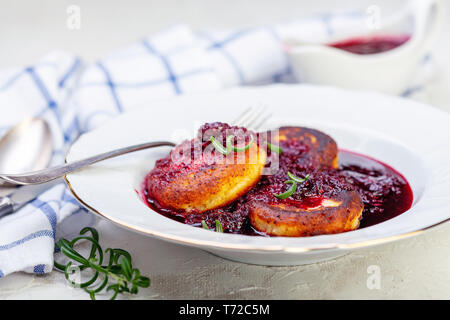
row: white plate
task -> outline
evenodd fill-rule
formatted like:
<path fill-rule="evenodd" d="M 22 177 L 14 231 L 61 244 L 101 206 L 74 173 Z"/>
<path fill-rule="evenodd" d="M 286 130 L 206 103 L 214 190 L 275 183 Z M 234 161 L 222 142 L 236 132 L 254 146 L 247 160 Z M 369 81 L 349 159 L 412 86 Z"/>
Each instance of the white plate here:
<path fill-rule="evenodd" d="M 246 108 L 255 105 L 267 105 L 273 112 L 274 116 L 266 127 L 273 128 L 286 124 L 307 126 L 320 129 L 331 135 L 337 142 L 339 147 L 359 152 L 376 158 L 394 167 L 408 178 L 414 193 L 414 204 L 410 210 L 399 216 L 377 225 L 346 233 L 299 238 L 274 237 L 270 238 L 230 234 L 221 234 L 183 224 L 167 218 L 153 211 L 142 202 L 136 192 L 148 171 L 153 167 L 155 160 L 167 155 L 168 147 L 143 151 L 103 162 L 67 176 L 66 180 L 76 198 L 86 207 L 100 216 L 128 229 L 165 240 L 201 248 L 228 259 L 250 263 L 269 265 L 289 265 L 310 263 L 336 257 L 358 248 L 400 239 L 414 235 L 450 219 L 450 115 L 432 107 L 407 100 L 373 93 L 345 91 L 337 88 L 300 85 L 282 85 L 278 86 L 233 89 L 216 93 L 185 96 L 169 100 L 149 103 L 147 107 L 137 108 L 110 121 L 99 129 L 83 135 L 72 147 L 66 161 L 71 161 L 113 149 L 150 141 L 178 139 L 185 134 L 193 135 L 201 123 L 215 121 L 230 122 Z"/>

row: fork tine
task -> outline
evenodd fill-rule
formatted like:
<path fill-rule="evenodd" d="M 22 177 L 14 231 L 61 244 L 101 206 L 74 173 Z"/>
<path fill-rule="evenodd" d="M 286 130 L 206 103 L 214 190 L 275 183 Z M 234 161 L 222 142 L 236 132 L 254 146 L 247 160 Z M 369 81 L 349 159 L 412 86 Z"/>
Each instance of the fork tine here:
<path fill-rule="evenodd" d="M 260 107 L 252 107 L 251 111 L 247 116 L 242 122 L 241 125 L 245 127 L 249 127 L 252 123 L 255 120 L 265 111 Z"/>
<path fill-rule="evenodd" d="M 247 120 L 247 118 L 251 116 L 253 111 L 254 107 L 249 107 L 234 121 L 232 123 L 237 126 L 243 126 Z"/>
<path fill-rule="evenodd" d="M 263 124 L 267 122 L 267 120 L 271 118 L 272 117 L 272 113 L 267 113 L 269 114 L 264 115 L 261 119 L 260 121 L 253 125 L 253 129 L 258 130 Z"/>
<path fill-rule="evenodd" d="M 237 120 L 233 122 L 234 125 L 239 126 L 256 129 L 260 128 L 271 116 L 273 114 L 268 113 L 267 106 L 254 106 L 248 108 L 239 116 Z"/>
<path fill-rule="evenodd" d="M 267 111 L 267 107 L 263 106 L 265 107 L 260 107 L 255 110 L 256 111 L 252 113 L 251 117 L 248 118 L 245 124 L 245 127 L 252 127 L 256 124 L 260 122 L 260 121 L 264 116 L 265 112 Z"/>

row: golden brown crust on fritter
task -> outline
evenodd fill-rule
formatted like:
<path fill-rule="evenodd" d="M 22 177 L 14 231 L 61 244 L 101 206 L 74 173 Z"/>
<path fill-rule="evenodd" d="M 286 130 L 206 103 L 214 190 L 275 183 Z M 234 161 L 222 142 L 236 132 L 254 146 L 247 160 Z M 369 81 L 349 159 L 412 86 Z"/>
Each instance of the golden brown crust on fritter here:
<path fill-rule="evenodd" d="M 202 166 L 198 169 L 188 170 L 178 174 L 167 183 L 154 183 L 153 178 L 150 174 L 148 180 L 148 186 L 156 200 L 163 206 L 174 209 L 203 212 L 209 210 L 222 207 L 234 201 L 246 193 L 259 181 L 266 159 L 266 155 L 265 151 L 259 149 L 257 144 L 253 143 L 249 150 L 245 152 L 245 161 L 232 163 L 216 163 Z M 254 159 L 249 162 L 248 159 Z"/>
<path fill-rule="evenodd" d="M 309 148 L 307 155 L 313 162 L 320 166 L 337 168 L 338 164 L 338 148 L 336 142 L 328 135 L 320 131 L 313 129 L 302 127 L 281 127 L 279 130 L 279 141 L 293 140 L 300 141 L 307 145 Z"/>
<path fill-rule="evenodd" d="M 354 191 L 344 191 L 332 199 L 324 199 L 320 206 L 312 208 L 301 208 L 290 205 L 281 204 L 268 204 L 256 201 L 250 204 L 249 216 L 252 226 L 257 230 L 272 236 L 276 236 L 299 237 L 339 233 L 354 230 L 358 228 L 364 206 L 360 195 Z"/>

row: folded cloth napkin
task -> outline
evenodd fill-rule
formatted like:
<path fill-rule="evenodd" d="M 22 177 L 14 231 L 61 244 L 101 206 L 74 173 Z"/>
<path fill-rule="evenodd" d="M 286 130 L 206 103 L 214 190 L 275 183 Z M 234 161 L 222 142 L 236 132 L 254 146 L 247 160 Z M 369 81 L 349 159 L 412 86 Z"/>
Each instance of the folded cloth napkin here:
<path fill-rule="evenodd" d="M 4 110 L 0 119 L 0 134 L 24 118 L 30 116 L 41 116 L 48 120 L 51 127 L 54 142 L 53 165 L 62 163 L 67 148 L 81 133 L 91 130 L 113 116 L 155 99 L 193 92 L 217 90 L 231 86 L 293 81 L 288 60 L 279 39 L 288 37 L 306 40 L 324 41 L 341 29 L 362 25 L 365 17 L 363 13 L 341 13 L 329 15 L 321 15 L 303 21 L 241 30 L 194 32 L 184 25 L 175 26 L 106 56 L 94 64 L 86 65 L 78 58 L 63 52 L 49 54 L 32 66 L 0 71 L 0 104 Z M 61 235 L 63 222 L 69 220 L 72 227 L 81 229 L 87 221 L 78 217 L 88 214 L 78 204 L 64 184 L 60 182 L 15 213 L 0 219 L 0 278 L 17 270 L 39 274 L 51 272 L 53 264 L 54 241 Z"/>

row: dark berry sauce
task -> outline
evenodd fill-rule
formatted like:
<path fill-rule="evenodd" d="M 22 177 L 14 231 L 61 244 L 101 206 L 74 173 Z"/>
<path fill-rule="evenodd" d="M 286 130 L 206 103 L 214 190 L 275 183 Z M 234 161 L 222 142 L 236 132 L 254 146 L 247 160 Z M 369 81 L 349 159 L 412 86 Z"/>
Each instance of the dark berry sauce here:
<path fill-rule="evenodd" d="M 273 175 L 263 176 L 256 186 L 246 194 L 231 204 L 225 207 L 201 213 L 180 211 L 164 208 L 148 194 L 148 190 L 145 181 L 142 190 L 142 195 L 144 200 L 150 208 L 171 219 L 197 227 L 202 227 L 202 219 L 211 229 L 215 229 L 215 221 L 219 219 L 225 232 L 250 235 L 264 235 L 253 229 L 249 222 L 247 203 L 254 200 L 273 204 L 281 202 L 302 207 L 314 207 L 319 205 L 324 197 L 331 197 L 336 193 L 342 190 L 357 190 L 364 201 L 364 208 L 359 228 L 365 228 L 383 222 L 401 214 L 411 207 L 413 200 L 413 193 L 406 179 L 399 173 L 389 166 L 379 161 L 363 155 L 343 150 L 339 151 L 339 168 L 314 168 L 306 161 L 302 161 L 300 149 L 291 148 L 297 144 L 282 143 L 284 157 L 280 157 L 280 169 Z M 294 194 L 287 199 L 281 200 L 273 196 L 274 193 L 283 193 L 286 189 L 286 174 L 287 170 L 300 177 L 310 174 L 310 178 L 298 188 Z"/>
<path fill-rule="evenodd" d="M 354 38 L 329 44 L 329 46 L 344 50 L 352 53 L 359 54 L 372 54 L 384 52 L 394 49 L 405 43 L 410 39 L 410 35 L 392 35 L 390 36 L 376 36 L 360 38 Z"/>
<path fill-rule="evenodd" d="M 248 204 L 253 201 L 263 202 L 269 204 L 284 204 L 301 208 L 309 208 L 319 206 L 324 198 L 332 198 L 343 191 L 357 191 L 363 200 L 364 206 L 359 228 L 363 228 L 377 224 L 397 216 L 406 211 L 411 207 L 413 200 L 413 193 L 406 179 L 393 168 L 375 159 L 349 151 L 339 150 L 339 165 L 337 169 L 324 166 L 308 155 L 308 146 L 298 141 L 286 140 L 279 143 L 283 151 L 279 158 L 279 167 L 272 175 L 263 175 L 259 182 L 247 193 L 232 203 L 224 207 L 204 212 L 189 212 L 165 208 L 157 202 L 148 187 L 146 178 L 142 187 L 142 197 L 149 207 L 167 217 L 183 223 L 202 228 L 202 220 L 214 231 L 218 219 L 222 225 L 224 232 L 251 235 L 265 235 L 253 229 L 249 221 L 249 209 Z M 150 174 L 160 182 L 165 183 L 174 174 L 173 165 L 168 176 L 166 171 L 171 165 L 170 156 L 157 161 L 155 168 Z M 301 178 L 309 174 L 309 179 L 297 186 L 297 190 L 288 199 L 279 199 L 273 195 L 285 192 L 289 187 L 285 182 L 288 178 L 288 171 Z M 209 137 L 201 139 L 203 149 L 208 143 Z M 187 169 L 180 166 L 179 171 Z M 220 136 L 220 132 L 216 132 L 216 136 Z M 177 147 L 172 152 L 177 152 Z M 219 124 L 213 124 L 213 128 Z"/>
<path fill-rule="evenodd" d="M 401 214 L 409 209 L 413 202 L 413 192 L 407 181 L 401 174 L 391 167 L 375 159 L 352 152 L 340 150 L 340 166 L 339 171 L 344 175 L 360 194 L 364 203 L 364 209 L 359 229 L 377 224 L 390 219 Z"/>

